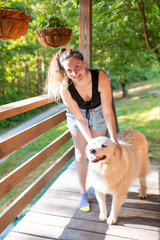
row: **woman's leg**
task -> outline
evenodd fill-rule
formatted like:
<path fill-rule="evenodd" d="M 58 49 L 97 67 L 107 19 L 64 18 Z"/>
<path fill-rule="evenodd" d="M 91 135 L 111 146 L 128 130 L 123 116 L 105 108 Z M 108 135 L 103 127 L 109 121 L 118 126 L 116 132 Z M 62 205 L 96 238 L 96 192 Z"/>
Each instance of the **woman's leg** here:
<path fill-rule="evenodd" d="M 78 178 L 79 185 L 80 189 L 80 193 L 85 193 L 86 191 L 86 178 L 87 174 L 86 159 L 86 155 L 85 151 L 87 142 L 83 136 L 80 131 L 71 131 L 71 133 L 73 140 L 75 148 L 75 154 L 76 166 L 76 170 Z"/>
<path fill-rule="evenodd" d="M 100 131 L 96 131 L 91 129 L 91 134 L 93 138 L 94 138 L 101 136 L 107 136 L 107 130 Z"/>
<path fill-rule="evenodd" d="M 86 155 L 85 151 L 87 142 L 83 136 L 80 131 L 71 131 L 71 134 L 74 142 L 75 148 L 75 155 L 76 169 L 79 185 L 81 198 L 79 206 L 79 209 L 86 212 L 90 211 L 90 208 L 87 195 L 86 188 L 87 166 L 86 168 Z"/>

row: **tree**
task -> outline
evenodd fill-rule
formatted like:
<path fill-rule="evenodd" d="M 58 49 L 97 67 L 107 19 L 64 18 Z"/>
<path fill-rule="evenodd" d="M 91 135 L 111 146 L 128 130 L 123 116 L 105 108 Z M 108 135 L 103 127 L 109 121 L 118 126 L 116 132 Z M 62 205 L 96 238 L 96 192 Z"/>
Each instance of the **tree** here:
<path fill-rule="evenodd" d="M 99 0 L 101 1 L 92 0 L 92 23 L 93 29 L 92 33 L 93 47 L 93 67 L 97 67 L 110 74 L 112 86 L 116 87 L 118 82 L 122 85 L 143 77 L 143 73 L 150 68 L 156 63 L 156 58 L 160 40 L 159 25 L 159 10 L 160 8 L 158 0 L 120 0 Z M 28 11 L 31 16 L 31 20 L 28 26 L 28 30 L 26 34 L 17 40 L 5 41 L 0 40 L 0 98 L 2 104 L 22 99 L 31 97 L 43 92 L 43 83 L 46 77 L 46 73 L 52 56 L 59 48 L 44 47 L 37 41 L 36 30 L 36 18 L 37 12 L 47 9 L 53 10 L 52 2 L 48 0 L 24 0 L 23 2 Z M 66 19 L 68 26 L 73 31 L 70 42 L 66 45 L 79 49 L 79 9 L 78 0 L 59 0 L 62 16 Z M 146 31 L 146 36 L 144 30 L 142 13 L 145 13 Z M 145 39 L 149 39 L 149 43 L 153 49 L 147 47 Z M 36 53 L 40 55 L 37 62 Z M 11 0 L 14 2 L 22 2 L 19 0 Z M 36 69 L 38 69 L 38 74 Z"/>
<path fill-rule="evenodd" d="M 146 44 L 151 51 L 155 54 L 159 63 L 160 63 L 160 32 L 158 31 L 158 27 L 160 23 L 160 2 L 157 0 L 143 1 L 145 0 L 136 0 L 136 2 L 139 8 L 140 13 L 142 18 L 143 24 L 144 39 Z M 138 33 L 140 35 L 141 37 L 141 33 Z M 134 30 L 137 32 L 136 29 Z"/>
<path fill-rule="evenodd" d="M 145 22 L 148 30 L 147 34 L 153 37 L 148 37 L 150 40 L 150 44 L 154 39 L 154 47 L 157 49 L 160 43 L 159 32 L 159 27 L 160 23 L 158 3 L 151 0 L 142 1 L 130 0 L 118 0 L 114 1 L 110 0 L 106 1 L 101 1 L 97 2 L 93 0 L 93 57 L 95 65 L 99 65 L 103 58 L 103 62 L 101 64 L 104 70 L 108 67 L 111 77 L 112 81 L 116 79 L 116 82 L 120 82 L 123 87 L 124 91 L 126 89 L 125 85 L 130 81 L 134 81 L 140 72 L 145 71 L 152 68 L 152 65 L 156 64 L 155 56 L 157 56 L 154 51 L 150 51 L 146 44 L 145 32 L 143 25 L 143 19 L 139 7 L 140 5 L 144 6 L 143 10 L 145 11 L 146 20 Z M 129 95 L 123 91 L 123 95 L 124 96 Z M 99 55 L 99 58 L 96 56 Z"/>

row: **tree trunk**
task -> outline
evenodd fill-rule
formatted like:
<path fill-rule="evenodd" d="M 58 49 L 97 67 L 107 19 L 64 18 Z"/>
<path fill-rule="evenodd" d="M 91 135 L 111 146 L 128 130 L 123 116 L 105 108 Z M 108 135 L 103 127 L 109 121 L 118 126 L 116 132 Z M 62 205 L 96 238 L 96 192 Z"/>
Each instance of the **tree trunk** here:
<path fill-rule="evenodd" d="M 124 83 L 121 82 L 122 92 L 122 97 L 125 98 L 126 98 L 130 96 L 128 92 L 128 88 L 126 84 L 127 83 L 122 82 Z"/>
<path fill-rule="evenodd" d="M 27 98 L 27 95 L 30 96 L 31 90 L 30 82 L 29 67 L 27 63 L 26 62 L 25 69 L 25 77 L 26 81 L 25 86 L 25 94 Z"/>
<path fill-rule="evenodd" d="M 23 87 L 19 77 L 18 76 L 16 84 L 17 88 L 17 93 L 20 94 L 21 94 L 22 91 L 23 93 Z M 17 72 L 21 71 L 20 70 L 19 56 L 20 55 L 17 55 L 16 66 Z"/>
<path fill-rule="evenodd" d="M 37 48 L 36 53 L 36 75 L 37 89 L 37 93 L 39 97 L 40 94 L 40 84 L 39 71 L 39 52 Z"/>
<path fill-rule="evenodd" d="M 0 57 L 1 72 L 1 73 L 3 77 L 1 77 L 0 82 L 0 95 L 4 95 L 3 96 L 5 95 L 5 90 L 4 86 L 5 80 L 4 68 L 3 63 L 3 59 L 4 58 Z"/>
<path fill-rule="evenodd" d="M 145 1 L 141 1 L 139 2 L 137 1 L 139 7 L 143 22 L 144 35 L 146 44 L 149 48 L 152 52 L 153 51 L 156 56 L 158 63 L 160 63 L 160 52 L 158 46 L 160 44 L 155 42 L 155 38 L 151 32 L 151 30 L 150 32 L 147 26 L 147 21 L 145 9 Z M 159 9 L 160 9 L 160 4 L 157 4 Z"/>
<path fill-rule="evenodd" d="M 43 48 L 42 57 L 42 86 L 44 86 L 45 80 L 45 48 Z"/>

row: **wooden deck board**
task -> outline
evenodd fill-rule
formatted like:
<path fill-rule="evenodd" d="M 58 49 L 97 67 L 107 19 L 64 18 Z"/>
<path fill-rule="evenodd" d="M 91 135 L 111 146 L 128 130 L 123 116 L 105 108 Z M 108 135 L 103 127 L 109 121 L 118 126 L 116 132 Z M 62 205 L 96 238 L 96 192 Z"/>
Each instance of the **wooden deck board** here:
<path fill-rule="evenodd" d="M 131 240 L 142 240 L 146 239 L 153 240 L 160 240 L 160 202 L 159 189 L 160 165 L 153 163 L 151 172 L 148 177 L 147 181 L 148 185 L 148 198 L 144 200 L 138 199 L 138 192 L 139 184 L 137 180 L 135 180 L 130 188 L 127 198 L 120 211 L 117 225 L 109 226 L 105 223 L 103 223 L 98 220 L 99 210 L 97 202 L 89 191 L 89 197 L 91 205 L 91 212 L 87 213 L 83 213 L 77 208 L 80 200 L 79 192 L 75 172 L 75 166 L 73 162 L 68 169 L 63 173 L 47 191 L 30 210 L 26 215 L 14 228 L 7 236 L 4 240 L 40 240 L 44 239 L 83 240 Z M 107 205 L 108 213 L 110 210 L 111 196 L 107 195 Z"/>

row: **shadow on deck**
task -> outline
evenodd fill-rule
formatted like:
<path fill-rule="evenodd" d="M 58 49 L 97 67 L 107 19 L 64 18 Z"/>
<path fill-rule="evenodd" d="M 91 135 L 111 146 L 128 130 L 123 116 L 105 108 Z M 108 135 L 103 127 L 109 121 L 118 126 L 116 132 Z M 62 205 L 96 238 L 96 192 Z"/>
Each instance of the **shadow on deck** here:
<path fill-rule="evenodd" d="M 38 240 L 47 239 L 80 240 L 123 240 L 129 239 L 140 240 L 159 240 L 160 236 L 159 232 L 160 228 L 160 202 L 159 191 L 160 165 L 152 163 L 152 168 L 147 180 L 148 190 L 148 197 L 145 201 L 138 198 L 138 191 L 139 185 L 137 180 L 131 185 L 128 196 L 120 211 L 117 225 L 110 226 L 105 223 L 100 222 L 98 219 L 99 211 L 97 202 L 89 191 L 89 197 L 91 205 L 91 212 L 87 213 L 83 213 L 77 208 L 80 200 L 79 192 L 76 179 L 74 162 L 68 167 L 68 168 L 53 184 L 34 206 L 30 210 L 26 215 L 14 228 L 7 236 L 4 240 Z M 107 195 L 107 204 L 108 212 L 110 211 L 111 197 Z"/>

